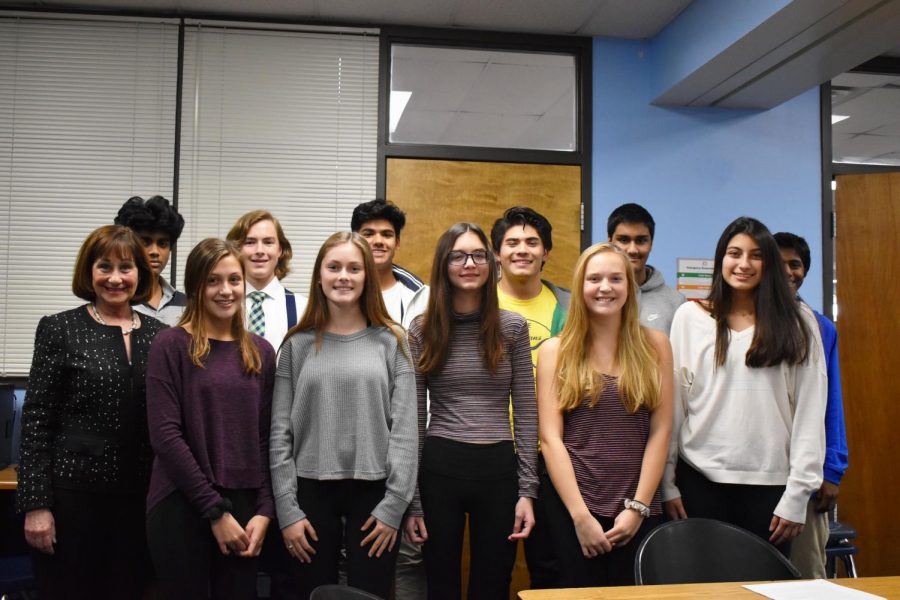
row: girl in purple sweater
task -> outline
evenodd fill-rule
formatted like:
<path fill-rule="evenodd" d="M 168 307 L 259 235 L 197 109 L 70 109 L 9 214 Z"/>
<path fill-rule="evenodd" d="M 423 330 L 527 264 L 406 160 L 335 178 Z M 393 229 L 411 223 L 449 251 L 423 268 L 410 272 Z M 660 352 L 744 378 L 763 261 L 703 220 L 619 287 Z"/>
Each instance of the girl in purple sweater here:
<path fill-rule="evenodd" d="M 178 326 L 165 331 L 155 339 L 147 371 L 147 399 L 150 439 L 155 455 L 147 504 L 148 540 L 163 599 L 223 598 L 255 598 L 256 562 L 274 508 L 268 466 L 268 440 L 276 354 L 267 341 L 243 329 L 244 273 L 238 250 L 230 242 L 206 238 L 191 251 L 186 264 L 185 283 L 188 305 Z"/>

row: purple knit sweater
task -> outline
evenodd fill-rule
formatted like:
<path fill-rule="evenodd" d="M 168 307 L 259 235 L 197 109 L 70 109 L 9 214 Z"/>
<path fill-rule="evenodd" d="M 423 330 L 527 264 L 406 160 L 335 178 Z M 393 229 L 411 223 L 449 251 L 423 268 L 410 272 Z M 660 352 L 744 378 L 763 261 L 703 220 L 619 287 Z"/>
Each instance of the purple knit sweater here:
<path fill-rule="evenodd" d="M 253 335 L 262 355 L 263 369 L 260 375 L 244 375 L 238 343 L 210 340 L 210 350 L 203 369 L 193 365 L 190 355 L 191 335 L 179 326 L 163 331 L 154 339 L 147 366 L 147 401 L 150 441 L 155 454 L 147 502 L 148 511 L 174 491 L 180 491 L 201 515 L 222 500 L 218 489 L 258 489 L 256 514 L 274 518 L 274 508 L 268 464 L 268 445 L 275 364 L 275 353 L 270 344 L 260 337 Z"/>

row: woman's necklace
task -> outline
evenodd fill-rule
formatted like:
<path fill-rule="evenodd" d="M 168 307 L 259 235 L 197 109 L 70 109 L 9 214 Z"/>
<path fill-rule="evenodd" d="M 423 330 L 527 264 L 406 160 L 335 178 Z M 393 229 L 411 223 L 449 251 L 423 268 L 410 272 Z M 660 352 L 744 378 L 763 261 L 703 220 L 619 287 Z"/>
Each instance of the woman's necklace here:
<path fill-rule="evenodd" d="M 132 308 L 131 310 L 131 328 L 126 331 L 122 331 L 122 335 L 126 336 L 130 335 L 137 326 L 136 313 Z M 108 326 L 106 322 L 101 316 L 95 304 L 91 302 L 90 306 L 94 317 L 100 324 Z"/>

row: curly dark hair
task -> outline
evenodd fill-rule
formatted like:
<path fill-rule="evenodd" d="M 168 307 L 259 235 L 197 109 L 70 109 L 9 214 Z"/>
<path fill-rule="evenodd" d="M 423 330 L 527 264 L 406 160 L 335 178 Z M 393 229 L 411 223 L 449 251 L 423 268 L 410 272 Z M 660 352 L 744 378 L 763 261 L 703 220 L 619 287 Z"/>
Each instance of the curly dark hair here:
<path fill-rule="evenodd" d="M 116 225 L 126 226 L 134 231 L 162 231 L 168 235 L 173 245 L 180 236 L 184 227 L 184 219 L 165 197 L 156 195 L 146 200 L 138 196 L 132 197 L 122 205 L 114 221 Z"/>
<path fill-rule="evenodd" d="M 401 231 L 405 225 L 406 220 L 405 213 L 392 202 L 381 199 L 375 199 L 358 205 L 354 208 L 351 219 L 351 232 L 358 233 L 364 224 L 370 221 L 383 219 L 389 221 L 393 227 L 397 238 L 399 239 Z"/>

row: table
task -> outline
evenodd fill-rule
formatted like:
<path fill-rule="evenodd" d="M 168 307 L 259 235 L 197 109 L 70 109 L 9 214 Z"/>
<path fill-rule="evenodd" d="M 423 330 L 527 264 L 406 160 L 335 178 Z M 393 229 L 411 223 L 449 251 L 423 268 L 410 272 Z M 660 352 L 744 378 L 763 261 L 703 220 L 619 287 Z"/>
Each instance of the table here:
<path fill-rule="evenodd" d="M 16 471 L 17 465 L 10 465 L 0 471 L 0 490 L 15 490 L 17 486 L 17 473 Z"/>
<path fill-rule="evenodd" d="M 655 585 L 625 587 L 612 587 L 548 590 L 530 590 L 518 592 L 520 600 L 675 600 L 701 598 L 699 599 L 720 599 L 740 598 L 761 600 L 765 598 L 742 587 L 743 583 L 708 583 L 702 584 Z M 833 583 L 888 598 L 900 598 L 900 575 L 887 577 L 866 577 L 855 579 L 846 578 L 829 580 Z"/>

